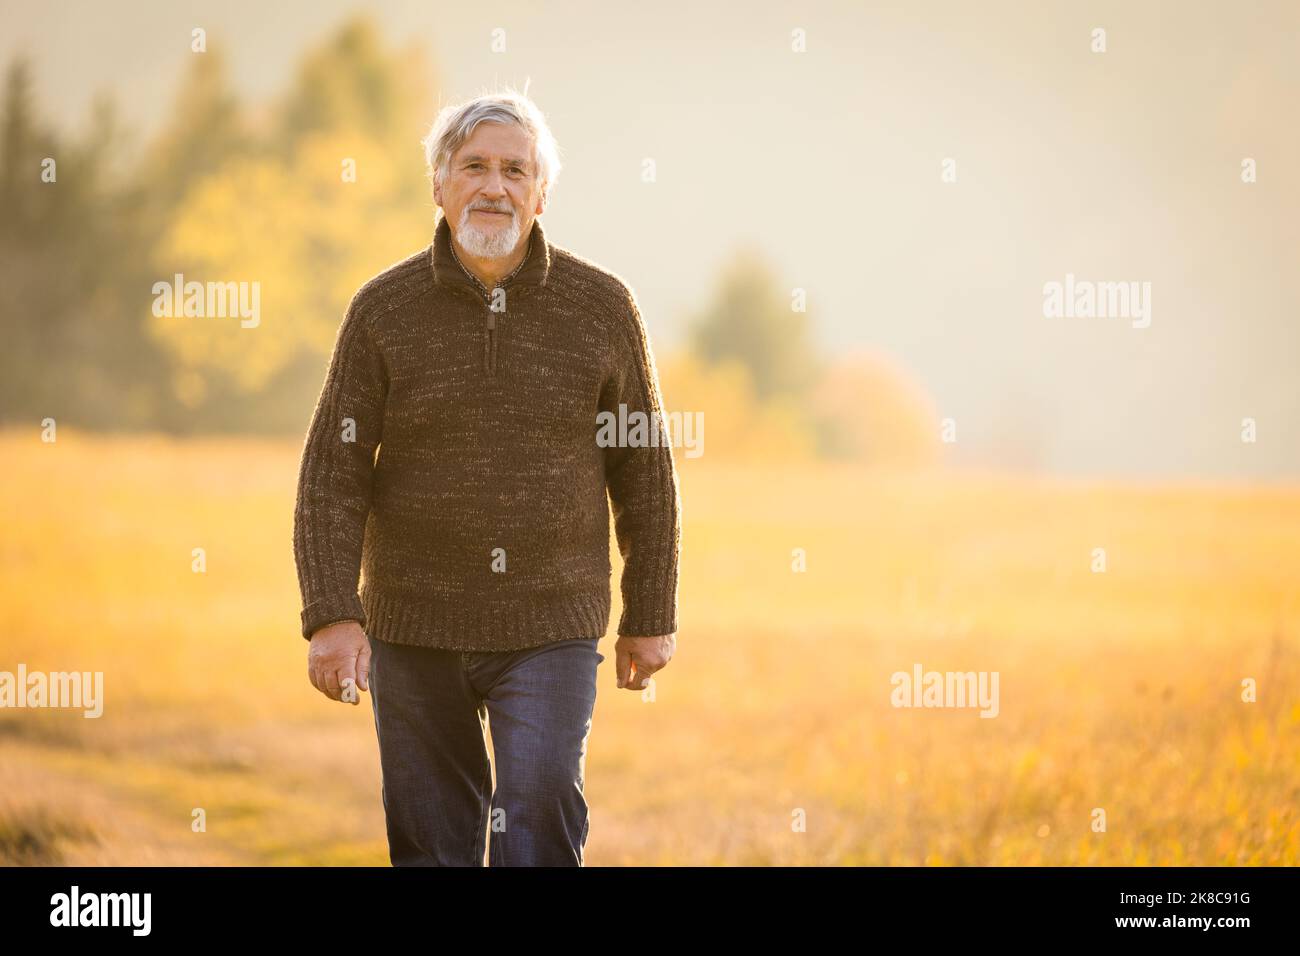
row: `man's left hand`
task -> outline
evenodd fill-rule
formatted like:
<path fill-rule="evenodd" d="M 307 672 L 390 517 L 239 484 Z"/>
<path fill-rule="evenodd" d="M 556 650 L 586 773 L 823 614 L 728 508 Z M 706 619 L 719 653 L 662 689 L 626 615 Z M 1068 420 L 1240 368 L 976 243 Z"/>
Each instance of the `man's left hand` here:
<path fill-rule="evenodd" d="M 675 633 L 661 636 L 620 636 L 616 643 L 616 670 L 619 688 L 634 690 L 643 690 L 649 678 L 667 665 L 675 650 Z"/>

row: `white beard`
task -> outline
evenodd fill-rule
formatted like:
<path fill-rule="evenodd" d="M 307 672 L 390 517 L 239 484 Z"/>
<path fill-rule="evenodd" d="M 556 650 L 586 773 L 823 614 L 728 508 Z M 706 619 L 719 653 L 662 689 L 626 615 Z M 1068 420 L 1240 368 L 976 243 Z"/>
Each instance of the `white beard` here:
<path fill-rule="evenodd" d="M 509 224 L 495 228 L 482 228 L 471 221 L 471 209 L 467 207 L 462 213 L 456 237 L 461 246 L 471 255 L 483 259 L 495 259 L 504 258 L 514 251 L 520 240 L 521 232 L 518 218 L 512 213 Z"/>

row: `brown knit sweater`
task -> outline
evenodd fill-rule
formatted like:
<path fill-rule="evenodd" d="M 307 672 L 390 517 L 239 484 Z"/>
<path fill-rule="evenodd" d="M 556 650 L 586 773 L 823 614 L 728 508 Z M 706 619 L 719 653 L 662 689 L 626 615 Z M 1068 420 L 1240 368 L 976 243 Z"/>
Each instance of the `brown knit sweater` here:
<path fill-rule="evenodd" d="M 611 614 L 609 512 L 624 562 L 620 635 L 651 636 L 675 633 L 680 535 L 680 495 L 669 439 L 605 448 L 597 440 L 599 411 L 663 413 L 657 369 L 634 295 L 620 277 L 548 241 L 539 220 L 534 221 L 527 258 L 492 294 L 456 258 L 446 218 L 440 218 L 431 245 L 365 282 L 348 307 L 305 442 L 295 506 L 294 549 L 302 600 L 302 636 L 331 623 L 356 619 L 372 638 L 397 643 L 462 650 L 507 650 L 605 634 Z"/>

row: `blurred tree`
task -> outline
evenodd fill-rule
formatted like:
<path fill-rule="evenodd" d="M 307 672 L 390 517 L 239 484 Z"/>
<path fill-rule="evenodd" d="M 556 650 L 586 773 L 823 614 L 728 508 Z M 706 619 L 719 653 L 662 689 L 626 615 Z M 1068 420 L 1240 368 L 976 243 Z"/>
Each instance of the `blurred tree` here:
<path fill-rule="evenodd" d="M 691 349 L 706 362 L 717 363 L 735 358 L 750 372 L 757 399 L 764 401 L 777 397 L 802 400 L 819 375 L 819 365 L 811 341 L 808 314 L 792 309 L 792 294 L 778 288 L 774 273 L 757 250 L 745 246 L 724 266 L 714 298 L 690 330 Z"/>
<path fill-rule="evenodd" d="M 797 446 L 821 456 L 900 465 L 921 465 L 937 458 L 937 423 L 925 392 L 882 356 L 867 352 L 828 363 L 815 354 L 808 313 L 794 310 L 794 293 L 782 291 L 763 257 L 753 247 L 743 247 L 724 266 L 714 298 L 692 327 L 689 340 L 693 354 L 709 365 L 744 369 L 747 387 L 723 389 L 733 400 L 716 404 L 713 420 L 727 437 L 727 444 L 738 447 L 769 440 L 792 449 L 787 433 L 791 428 L 801 432 Z M 738 395 L 763 408 L 744 413 L 737 407 Z M 711 376 L 696 370 L 683 381 L 707 381 Z M 716 388 L 698 390 L 699 394 L 715 398 Z"/>
<path fill-rule="evenodd" d="M 42 152 L 35 142 L 39 139 L 51 144 L 52 138 L 48 131 L 38 130 L 33 116 L 31 66 L 24 57 L 15 57 L 6 72 L 2 129 L 3 141 L 0 145 L 0 206 L 6 213 L 0 221 L 0 230 L 9 235 L 22 232 L 38 219 L 37 205 L 41 197 L 30 185 L 32 171 L 28 164 Z"/>
<path fill-rule="evenodd" d="M 146 186 L 152 215 L 162 220 L 166 219 L 196 183 L 256 148 L 256 143 L 243 118 L 241 106 L 230 87 L 224 56 L 219 46 L 191 56 L 169 117 L 158 136 L 150 143 L 139 170 L 140 181 Z"/>
<path fill-rule="evenodd" d="M 941 448 L 938 415 L 927 393 L 900 367 L 884 355 L 871 351 L 859 351 L 838 357 L 830 365 L 812 395 L 811 404 L 821 426 L 822 450 L 827 456 L 850 459 L 874 465 L 898 467 L 922 467 L 939 461 Z"/>
<path fill-rule="evenodd" d="M 164 128 L 136 156 L 110 99 L 98 100 L 82 136 L 65 141 L 36 120 L 30 66 L 20 58 L 8 69 L 0 127 L 0 280 L 7 347 L 0 355 L 0 412 L 6 419 L 52 416 L 90 427 L 298 432 L 310 414 L 342 315 L 351 296 L 366 279 L 430 241 L 433 211 L 419 145 L 435 101 L 432 76 L 418 50 L 388 51 L 371 21 L 358 17 L 305 56 L 286 96 L 254 127 L 231 90 L 220 46 L 192 57 Z M 260 324 L 242 329 L 238 314 L 222 319 L 153 317 L 153 287 L 179 273 L 188 281 L 259 283 Z M 41 182 L 42 161 L 57 161 L 57 182 Z"/>
<path fill-rule="evenodd" d="M 804 460 L 814 457 L 817 451 L 814 433 L 797 402 L 779 398 L 764 402 L 758 400 L 749 370 L 739 360 L 731 359 L 715 364 L 706 364 L 696 356 L 683 350 L 669 355 L 658 364 L 667 414 L 702 415 L 703 433 L 696 430 L 693 436 L 700 444 L 703 457 L 709 460 L 760 462 Z M 675 455 L 680 462 L 688 458 L 684 434 L 674 434 Z"/>
<path fill-rule="evenodd" d="M 0 412 L 6 420 L 34 423 L 49 415 L 60 422 L 100 428 L 137 428 L 155 421 L 159 410 L 159 369 L 165 364 L 146 336 L 129 298 L 137 296 L 147 270 L 147 242 L 121 178 L 127 144 L 111 98 L 97 98 L 85 134 L 77 140 L 64 140 L 34 120 L 30 68 L 19 58 L 7 71 L 0 149 L 0 199 L 6 214 L 0 218 L 0 302 L 7 346 L 0 353 Z"/>
<path fill-rule="evenodd" d="M 33 114 L 31 65 L 22 57 L 13 60 L 6 72 L 0 154 L 0 285 L 0 307 L 7 347 L 0 351 L 0 407 L 6 420 L 54 413 L 49 399 L 52 388 L 48 376 L 40 374 L 42 351 L 58 322 L 48 318 L 56 309 L 44 307 L 40 280 L 49 279 L 50 241 L 42 223 L 61 195 L 41 183 L 42 159 L 60 152 L 51 131 L 38 127 Z"/>
<path fill-rule="evenodd" d="M 257 410 L 257 427 L 298 428 L 309 414 L 347 302 L 364 281 L 431 240 L 433 207 L 425 178 L 419 142 L 433 102 L 427 71 L 418 53 L 388 53 L 370 20 L 350 21 L 319 49 L 309 52 L 257 149 L 229 155 L 219 167 L 191 184 L 159 236 L 156 259 L 160 281 L 181 273 L 187 280 L 258 283 L 261 315 L 257 328 L 241 328 L 239 317 L 204 319 L 146 316 L 149 329 L 174 357 L 176 395 L 192 417 L 231 416 L 231 404 Z"/>
<path fill-rule="evenodd" d="M 344 24 L 338 32 L 320 48 L 305 54 L 289 92 L 279 107 L 275 144 L 285 159 L 305 138 L 336 130 L 394 149 L 403 169 L 409 164 L 411 150 L 418 150 L 433 103 L 429 67 L 418 46 L 391 52 L 385 49 L 379 30 L 371 19 L 361 15 Z"/>

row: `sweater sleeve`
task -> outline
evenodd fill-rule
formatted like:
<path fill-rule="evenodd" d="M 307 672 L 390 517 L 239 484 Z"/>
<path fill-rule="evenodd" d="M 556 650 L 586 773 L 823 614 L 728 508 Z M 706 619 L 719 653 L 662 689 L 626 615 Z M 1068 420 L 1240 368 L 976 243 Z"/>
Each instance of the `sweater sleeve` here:
<path fill-rule="evenodd" d="M 308 430 L 300 466 L 294 517 L 294 552 L 302 601 L 301 622 L 303 637 L 309 639 L 321 627 L 347 619 L 367 624 L 358 589 L 364 531 L 370 508 L 375 455 L 380 443 L 387 386 L 386 369 L 361 310 L 359 293 L 352 301 L 338 333 L 328 371 Z"/>
<path fill-rule="evenodd" d="M 642 319 L 634 298 L 630 298 L 630 315 L 618 324 L 613 335 L 612 371 L 601 392 L 600 411 L 612 413 L 614 422 L 627 417 L 627 444 L 604 448 L 606 484 L 615 524 L 615 535 L 625 564 L 621 580 L 622 612 L 617 632 L 621 636 L 660 636 L 677 632 L 677 603 L 681 502 L 670 437 L 661 420 L 664 413 L 656 366 Z M 636 411 L 645 415 L 645 428 L 635 431 Z M 625 416 L 619 414 L 619 404 L 627 406 Z"/>

